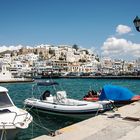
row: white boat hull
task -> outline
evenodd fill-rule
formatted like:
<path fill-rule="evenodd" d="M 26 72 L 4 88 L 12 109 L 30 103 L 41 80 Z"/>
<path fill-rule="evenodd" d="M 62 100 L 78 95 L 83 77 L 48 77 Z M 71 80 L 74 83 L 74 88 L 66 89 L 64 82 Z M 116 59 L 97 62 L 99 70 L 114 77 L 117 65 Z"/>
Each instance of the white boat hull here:
<path fill-rule="evenodd" d="M 94 115 L 99 113 L 105 110 L 105 106 L 101 104 L 97 103 L 88 102 L 86 101 L 82 101 L 71 99 L 67 99 L 67 102 L 69 103 L 58 103 L 60 104 L 56 103 L 55 104 L 52 100 L 46 101 L 42 101 L 37 99 L 29 98 L 30 99 L 26 99 L 24 103 L 25 103 L 26 106 L 36 109 L 40 110 L 39 111 L 51 114 L 67 116 L 74 117 L 91 116 L 91 115 L 94 116 Z M 48 97 L 51 98 L 53 97 Z"/>
<path fill-rule="evenodd" d="M 26 110 L 16 107 L 8 94 L 8 90 L 5 88 L 0 86 L 0 140 L 14 140 L 15 137 L 19 129 L 24 129 L 28 128 L 28 127 L 32 120 L 32 117 Z"/>
<path fill-rule="evenodd" d="M 0 120 L 0 139 L 3 140 L 14 140 L 16 136 L 16 135 L 19 131 L 19 130 L 28 128 L 28 127 L 32 120 L 32 116 L 29 113 L 22 109 L 18 108 L 15 106 L 10 106 L 12 107 L 7 107 L 7 109 L 2 109 L 1 107 Z"/>

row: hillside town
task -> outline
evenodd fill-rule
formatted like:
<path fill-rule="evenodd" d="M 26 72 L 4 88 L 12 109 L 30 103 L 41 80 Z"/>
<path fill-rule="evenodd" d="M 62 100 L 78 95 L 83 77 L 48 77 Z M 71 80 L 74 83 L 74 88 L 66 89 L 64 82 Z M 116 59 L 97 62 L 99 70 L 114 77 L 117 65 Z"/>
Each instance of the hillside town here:
<path fill-rule="evenodd" d="M 81 48 L 76 45 L 76 44 L 72 46 L 66 45 L 52 46 L 54 45 L 42 45 L 44 44 L 33 47 L 23 47 L 17 50 L 8 51 L 10 50 L 8 50 L 0 53 L 0 62 L 1 72 L 4 65 L 6 69 L 6 70 L 11 72 L 14 77 L 36 77 L 36 78 L 40 76 L 42 77 L 53 76 L 97 76 L 101 75 L 105 76 L 114 75 L 112 76 L 130 75 L 134 75 L 136 76 L 140 74 L 140 58 L 137 59 L 132 61 L 127 61 L 120 59 L 117 60 L 105 57 L 102 58 L 100 57 L 89 49 Z"/>

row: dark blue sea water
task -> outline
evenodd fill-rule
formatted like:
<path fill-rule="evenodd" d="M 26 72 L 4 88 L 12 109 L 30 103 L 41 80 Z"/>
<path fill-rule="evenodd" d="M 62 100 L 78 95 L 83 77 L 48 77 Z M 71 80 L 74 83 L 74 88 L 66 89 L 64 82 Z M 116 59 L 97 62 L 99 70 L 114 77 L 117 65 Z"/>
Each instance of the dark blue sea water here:
<path fill-rule="evenodd" d="M 53 80 L 59 82 L 61 90 L 66 90 L 68 97 L 76 99 L 82 99 L 85 94 L 86 94 L 88 90 L 92 89 L 99 90 L 106 84 L 109 84 L 120 85 L 128 88 L 136 94 L 140 94 L 140 80 L 136 80 L 114 79 L 57 79 Z M 33 138 L 44 134 L 48 134 L 50 130 L 54 131 L 63 127 L 74 123 L 79 121 L 81 120 L 63 117 L 54 116 L 42 113 L 36 112 L 38 111 L 34 112 L 31 111 L 30 113 L 31 113 L 34 119 L 33 124 L 32 122 L 30 126 L 28 129 L 24 130 L 21 131 L 18 135 L 16 139 L 19 140 L 28 140 Z M 0 84 L 0 85 L 5 87 L 8 88 L 10 97 L 11 97 L 16 106 L 21 107 L 19 108 L 24 108 L 24 107 L 23 103 L 25 99 L 33 96 L 33 94 L 39 96 L 39 95 L 43 90 L 42 88 L 40 92 L 40 93 L 36 90 L 36 92 L 35 93 L 31 92 L 33 91 L 32 88 L 35 83 L 7 83 L 5 84 Z"/>

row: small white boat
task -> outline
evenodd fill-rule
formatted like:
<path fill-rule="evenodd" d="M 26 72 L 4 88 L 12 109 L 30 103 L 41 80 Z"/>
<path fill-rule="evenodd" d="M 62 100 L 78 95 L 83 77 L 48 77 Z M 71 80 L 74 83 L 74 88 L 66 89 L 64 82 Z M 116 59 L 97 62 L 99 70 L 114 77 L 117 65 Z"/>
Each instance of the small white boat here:
<path fill-rule="evenodd" d="M 78 100 L 67 98 L 67 96 L 66 91 L 56 91 L 55 95 L 53 97 L 48 90 L 42 94 L 42 95 L 40 99 L 34 98 L 29 98 L 24 101 L 24 104 L 28 107 L 35 108 L 39 110 L 40 111 L 46 112 L 50 114 L 60 115 L 76 117 L 88 115 L 94 115 L 99 112 L 112 109 L 110 102 L 111 101 L 109 101 L 91 102 Z M 36 84 L 39 86 L 47 86 L 59 84 L 55 82 L 40 82 Z"/>
<path fill-rule="evenodd" d="M 10 97 L 8 94 L 8 90 L 5 88 L 1 86 L 0 87 L 0 139 L 3 140 L 11 140 L 15 139 L 15 137 L 17 133 L 20 129 L 24 129 L 28 128 L 28 126 L 31 122 L 33 118 L 32 117 L 28 112 L 15 106 Z"/>

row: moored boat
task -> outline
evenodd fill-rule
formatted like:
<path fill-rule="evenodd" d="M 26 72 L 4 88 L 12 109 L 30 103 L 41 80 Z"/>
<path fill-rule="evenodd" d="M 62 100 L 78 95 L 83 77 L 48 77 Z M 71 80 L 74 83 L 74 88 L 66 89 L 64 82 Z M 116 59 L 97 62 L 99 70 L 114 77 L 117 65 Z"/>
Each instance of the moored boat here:
<path fill-rule="evenodd" d="M 8 90 L 5 88 L 0 86 L 0 139 L 3 140 L 11 140 L 15 139 L 16 135 L 20 129 L 24 129 L 28 128 L 28 127 L 32 120 L 32 116 L 26 111 L 15 106 L 10 97 L 8 94 Z"/>
<path fill-rule="evenodd" d="M 120 106 L 131 103 L 137 101 L 139 101 L 140 99 L 140 95 L 135 95 L 133 92 L 126 88 L 121 86 L 111 85 L 105 85 L 102 89 L 101 93 L 99 95 L 87 96 L 84 97 L 83 100 L 90 101 L 96 101 L 111 100 L 115 102 L 113 103 L 117 106 Z"/>
<path fill-rule="evenodd" d="M 29 98 L 25 100 L 24 104 L 28 107 L 33 108 L 31 109 L 35 108 L 41 111 L 51 114 L 67 116 L 72 117 L 80 117 L 88 115 L 94 115 L 99 112 L 101 112 L 112 109 L 112 107 L 110 103 L 110 101 L 104 101 L 96 102 L 96 103 L 84 101 L 73 99 L 67 98 L 67 96 L 66 91 L 54 91 L 56 92 L 53 96 L 48 90 L 42 94 L 41 98 L 40 99 L 34 98 Z M 38 81 L 37 86 L 51 86 L 58 85 L 58 83 L 54 82 L 39 82 Z"/>

